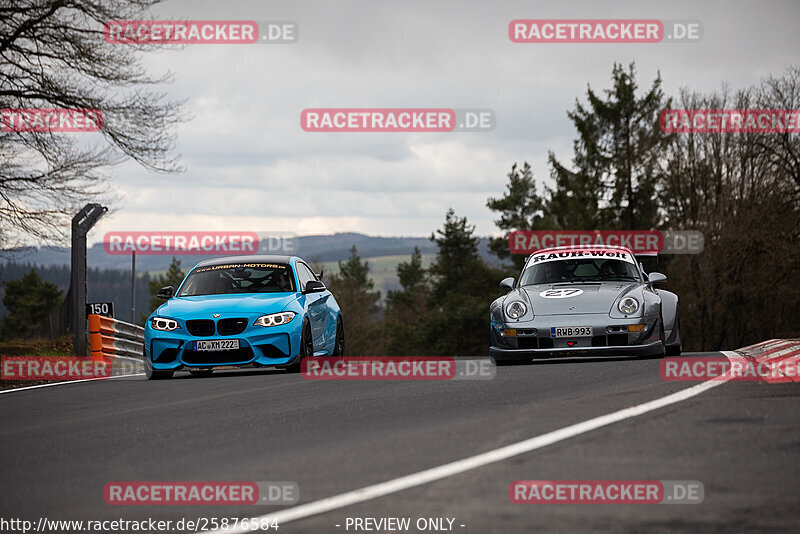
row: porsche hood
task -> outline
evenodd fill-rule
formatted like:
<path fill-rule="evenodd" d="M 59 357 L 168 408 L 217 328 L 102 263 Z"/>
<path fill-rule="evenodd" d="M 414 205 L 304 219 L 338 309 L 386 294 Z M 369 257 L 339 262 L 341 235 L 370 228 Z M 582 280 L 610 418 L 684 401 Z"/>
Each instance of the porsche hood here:
<path fill-rule="evenodd" d="M 596 283 L 544 284 L 523 287 L 511 292 L 506 298 L 506 303 L 510 302 L 516 294 L 523 297 L 531 307 L 535 316 L 552 315 L 591 314 L 609 314 L 617 300 L 640 285 L 632 282 L 598 282 Z"/>

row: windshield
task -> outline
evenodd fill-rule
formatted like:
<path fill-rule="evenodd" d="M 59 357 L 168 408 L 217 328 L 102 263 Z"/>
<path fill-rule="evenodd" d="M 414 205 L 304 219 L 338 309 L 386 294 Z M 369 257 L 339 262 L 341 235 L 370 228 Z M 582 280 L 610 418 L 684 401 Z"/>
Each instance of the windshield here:
<path fill-rule="evenodd" d="M 246 264 L 231 264 L 200 267 L 191 272 L 181 287 L 178 297 L 189 296 L 222 294 L 295 292 L 295 286 L 291 268 L 284 264 L 250 263 Z"/>
<path fill-rule="evenodd" d="M 584 258 L 545 262 L 530 266 L 523 273 L 520 280 L 520 286 L 542 284 L 562 283 L 590 281 L 640 281 L 639 274 L 634 264 L 626 261 L 615 259 Z"/>

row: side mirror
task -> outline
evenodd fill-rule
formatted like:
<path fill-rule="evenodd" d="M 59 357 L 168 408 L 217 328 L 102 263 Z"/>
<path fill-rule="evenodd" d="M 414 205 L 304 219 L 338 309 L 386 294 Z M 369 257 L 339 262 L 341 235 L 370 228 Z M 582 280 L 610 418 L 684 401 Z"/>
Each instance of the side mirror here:
<path fill-rule="evenodd" d="M 651 284 L 666 282 L 667 278 L 664 274 L 657 272 L 653 272 L 649 274 L 648 278 L 648 282 Z"/>
<path fill-rule="evenodd" d="M 311 293 L 322 292 L 327 289 L 324 283 L 316 280 L 312 280 L 307 282 L 305 286 L 304 293 Z"/>
<path fill-rule="evenodd" d="M 510 277 L 503 279 L 500 283 L 500 287 L 503 288 L 509 289 L 509 290 L 513 289 L 515 281 L 514 277 Z"/>
<path fill-rule="evenodd" d="M 158 292 L 156 296 L 157 298 L 166 300 L 172 298 L 174 293 L 173 286 L 167 286 L 161 288 Z"/>

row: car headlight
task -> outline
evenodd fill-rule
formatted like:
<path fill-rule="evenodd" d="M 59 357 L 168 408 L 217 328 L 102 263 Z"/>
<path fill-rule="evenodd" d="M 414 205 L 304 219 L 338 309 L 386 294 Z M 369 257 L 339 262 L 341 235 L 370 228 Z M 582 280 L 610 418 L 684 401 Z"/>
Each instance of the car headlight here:
<path fill-rule="evenodd" d="M 297 315 L 293 312 L 282 312 L 273 314 L 265 315 L 260 317 L 254 322 L 254 326 L 259 326 L 268 327 L 281 325 L 289 323 Z"/>
<path fill-rule="evenodd" d="M 523 302 L 519 301 L 515 301 L 506 306 L 506 313 L 510 318 L 514 319 L 518 319 L 524 315 L 527 310 L 526 306 Z"/>
<path fill-rule="evenodd" d="M 167 331 L 171 331 L 181 328 L 178 322 L 172 319 L 165 318 L 159 317 L 153 317 L 150 322 L 151 326 L 154 330 Z"/>
<path fill-rule="evenodd" d="M 628 315 L 635 313 L 638 309 L 639 305 L 638 301 L 632 297 L 625 297 L 618 303 L 618 308 L 623 314 Z"/>

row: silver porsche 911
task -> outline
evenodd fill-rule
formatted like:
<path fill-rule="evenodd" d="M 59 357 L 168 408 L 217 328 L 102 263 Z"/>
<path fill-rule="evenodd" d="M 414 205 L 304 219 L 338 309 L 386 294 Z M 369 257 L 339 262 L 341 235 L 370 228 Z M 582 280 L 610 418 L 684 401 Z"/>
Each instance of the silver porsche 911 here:
<path fill-rule="evenodd" d="M 681 337 L 678 310 L 678 296 L 654 286 L 667 279 L 663 274 L 655 272 L 647 274 L 630 249 L 623 247 L 601 246 L 576 246 L 541 249 L 528 258 L 518 281 L 508 277 L 499 284 L 510 292 L 496 300 L 490 306 L 490 356 L 499 364 L 545 358 L 569 357 L 678 355 L 681 351 Z"/>

